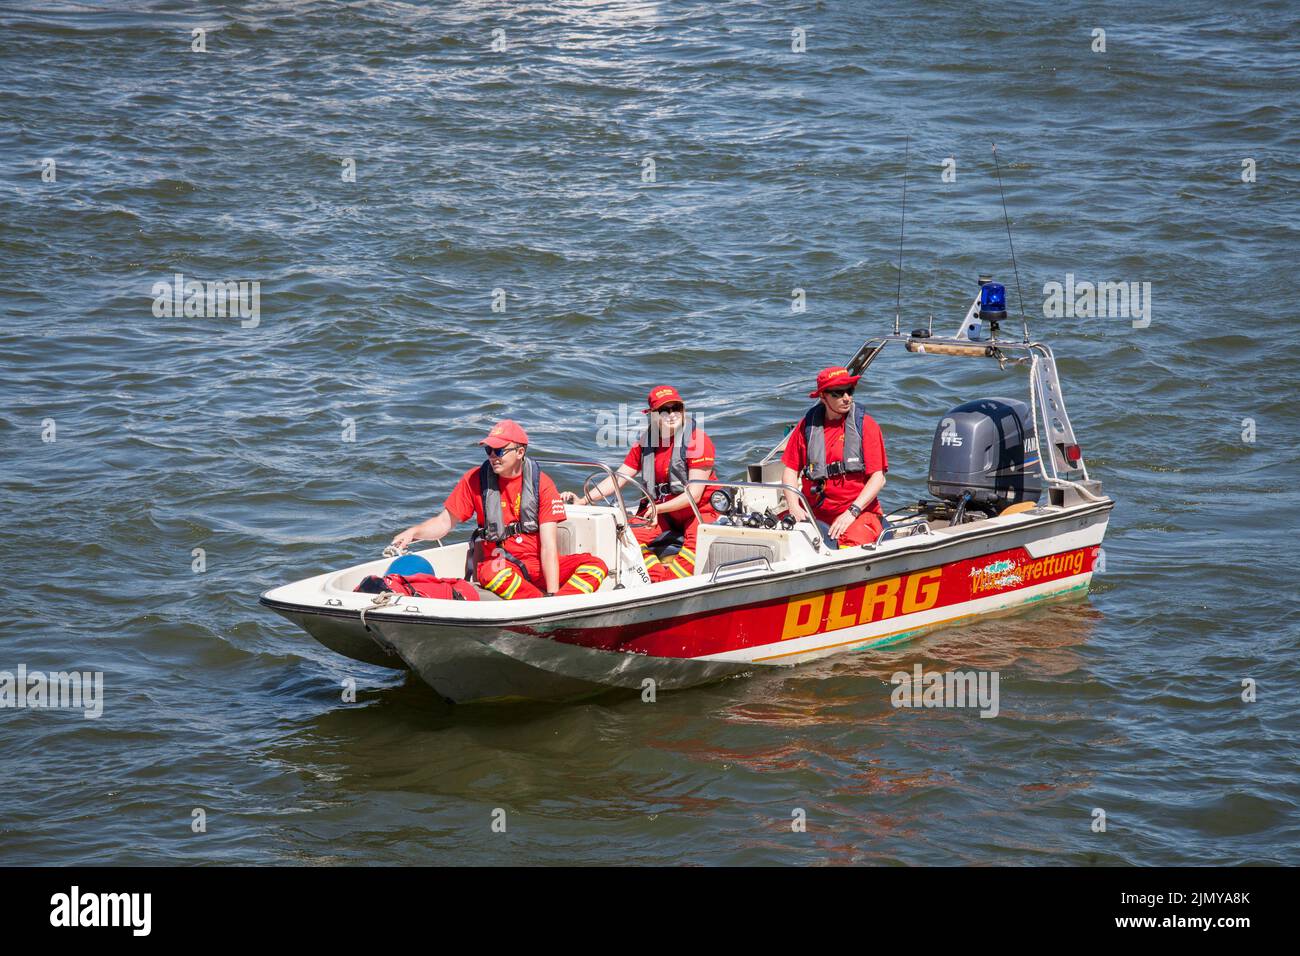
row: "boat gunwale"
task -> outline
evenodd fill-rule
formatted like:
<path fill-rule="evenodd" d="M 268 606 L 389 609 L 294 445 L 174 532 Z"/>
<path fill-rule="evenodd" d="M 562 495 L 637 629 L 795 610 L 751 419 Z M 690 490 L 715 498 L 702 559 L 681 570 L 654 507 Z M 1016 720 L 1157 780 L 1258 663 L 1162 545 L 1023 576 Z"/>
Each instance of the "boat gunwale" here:
<path fill-rule="evenodd" d="M 455 617 L 441 617 L 433 614 L 389 611 L 379 605 L 355 610 L 289 603 L 266 598 L 267 594 L 286 585 L 263 592 L 259 599 L 260 604 L 274 610 L 359 620 L 364 610 L 367 620 L 390 622 L 406 621 L 432 627 L 449 627 L 479 629 L 514 629 L 542 624 L 575 622 L 596 616 L 660 605 L 706 593 L 712 595 L 726 590 L 788 580 L 856 566 L 860 563 L 868 566 L 875 560 L 886 560 L 934 551 L 959 542 L 988 538 L 1113 510 L 1116 502 L 1108 497 L 1101 501 L 1084 503 L 1042 515 L 1026 516 L 1030 520 L 989 528 L 976 529 L 957 537 L 945 536 L 940 540 L 931 540 L 935 535 L 919 535 L 922 540 L 913 545 L 882 552 L 855 548 L 860 554 L 854 559 L 774 572 L 757 577 L 749 576 L 740 579 L 706 582 L 697 587 L 591 608 L 541 612 L 505 620 L 489 620 Z M 651 588 L 636 588 L 638 592 Z"/>

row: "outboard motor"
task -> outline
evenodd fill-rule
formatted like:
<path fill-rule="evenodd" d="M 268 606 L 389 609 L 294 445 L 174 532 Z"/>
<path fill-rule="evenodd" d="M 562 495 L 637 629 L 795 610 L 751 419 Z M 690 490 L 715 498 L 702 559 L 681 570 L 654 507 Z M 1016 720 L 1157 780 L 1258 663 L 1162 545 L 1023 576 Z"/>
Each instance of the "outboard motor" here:
<path fill-rule="evenodd" d="M 1037 436 L 1032 434 L 1029 408 L 1024 402 L 1005 398 L 986 398 L 967 402 L 952 409 L 943 418 L 934 435 L 928 481 L 929 492 L 939 498 L 993 513 L 1017 502 L 1038 500 L 1041 490 Z"/>

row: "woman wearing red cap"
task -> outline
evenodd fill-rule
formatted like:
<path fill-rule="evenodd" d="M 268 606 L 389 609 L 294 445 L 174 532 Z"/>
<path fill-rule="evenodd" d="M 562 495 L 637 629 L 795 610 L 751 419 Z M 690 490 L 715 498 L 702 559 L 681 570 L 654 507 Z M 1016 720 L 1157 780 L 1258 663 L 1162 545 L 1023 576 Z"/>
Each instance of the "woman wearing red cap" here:
<path fill-rule="evenodd" d="M 482 542 L 482 559 L 473 570 L 477 584 L 506 600 L 594 592 L 605 580 L 608 568 L 601 559 L 586 553 L 559 555 L 556 525 L 566 519 L 564 505 L 553 483 L 527 455 L 528 436 L 521 426 L 509 419 L 497 423 L 479 444 L 485 446 L 487 461 L 465 473 L 450 493 L 440 514 L 398 534 L 391 543 L 402 549 L 415 540 L 440 540 L 458 523 L 474 516 L 480 529 L 474 533 Z"/>
<path fill-rule="evenodd" d="M 837 541 L 841 548 L 875 542 L 881 532 L 883 512 L 876 496 L 884 486 L 887 466 L 883 437 L 877 424 L 852 397 L 860 376 L 852 376 L 845 368 L 831 367 L 818 373 L 817 388 L 809 395 L 821 401 L 807 412 L 791 432 L 783 456 L 783 484 L 792 485 L 802 477 L 802 491 L 813 507 L 815 519 L 829 526 L 828 536 Z M 799 497 L 788 491 L 784 494 L 791 514 L 799 521 L 807 518 Z"/>
<path fill-rule="evenodd" d="M 686 481 L 716 479 L 714 446 L 710 438 L 685 410 L 684 400 L 673 386 L 657 386 L 649 392 L 648 406 L 643 412 L 649 416 L 647 430 L 632 447 L 616 474 L 619 487 L 625 484 L 627 478 L 638 477 L 656 502 L 657 524 L 633 529 L 652 580 L 657 581 L 688 577 L 695 572 L 695 549 L 698 524 L 689 500 L 694 500 L 704 521 L 709 524 L 717 517 L 708 500 L 709 486 L 688 485 Z M 671 531 L 683 532 L 683 542 L 679 553 L 663 561 L 650 545 L 657 537 Z M 590 497 L 600 497 L 614 492 L 611 480 L 606 478 L 596 486 Z M 590 504 L 590 498 L 565 492 L 562 497 L 569 503 Z"/>

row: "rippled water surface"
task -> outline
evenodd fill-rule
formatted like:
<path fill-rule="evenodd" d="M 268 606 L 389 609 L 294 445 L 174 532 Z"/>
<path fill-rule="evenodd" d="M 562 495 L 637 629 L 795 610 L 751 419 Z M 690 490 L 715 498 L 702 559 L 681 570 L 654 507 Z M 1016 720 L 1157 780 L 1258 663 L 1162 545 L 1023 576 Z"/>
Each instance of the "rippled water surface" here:
<path fill-rule="evenodd" d="M 1160 864 L 1298 862 L 1297 775 L 1296 344 L 1298 17 L 1294 4 L 1012 4 L 999 12 L 962 3 L 554 3 L 0 4 L 0 462 L 0 668 L 103 670 L 105 715 L 0 709 L 0 862 Z M 893 323 L 904 141 L 910 135 L 902 321 L 955 328 L 984 270 L 1016 292 L 989 143 L 997 140 L 1024 298 L 1035 333 L 1053 344 L 1089 466 L 1115 500 L 1105 564 L 1088 599 L 942 631 L 902 646 L 659 696 L 508 709 L 448 708 L 417 680 L 338 658 L 256 603 L 264 588 L 375 556 L 396 530 L 433 513 L 496 417 L 520 418 L 541 450 L 594 455 L 598 411 L 638 410 L 651 384 L 673 382 L 704 416 L 732 477 L 802 411 L 810 377 Z M 899 354 L 878 361 L 860 392 L 889 443 L 891 508 L 923 494 L 930 431 L 952 403 L 1024 387 L 988 369 Z M 913 666 L 998 671 L 1002 712 L 894 709 L 889 675 Z M 154 315 L 152 286 L 175 275 L 260 282 L 260 321 Z M 1151 320 L 1043 318 L 1043 285 L 1075 278 L 1151 283 Z M 507 833 L 490 830 L 495 807 L 508 811 Z M 791 52 L 793 28 L 806 29 L 807 52 Z M 1257 702 L 1240 701 L 1244 678 L 1258 682 Z M 193 28 L 204 27 L 207 53 L 191 51 Z"/>

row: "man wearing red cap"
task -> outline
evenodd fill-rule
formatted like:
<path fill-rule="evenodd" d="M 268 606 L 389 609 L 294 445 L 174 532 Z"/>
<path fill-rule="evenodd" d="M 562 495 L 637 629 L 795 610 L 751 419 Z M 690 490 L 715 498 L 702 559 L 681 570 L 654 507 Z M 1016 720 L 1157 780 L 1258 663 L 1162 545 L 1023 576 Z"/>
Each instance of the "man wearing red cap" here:
<path fill-rule="evenodd" d="M 499 422 L 479 444 L 486 447 L 487 461 L 463 474 L 438 515 L 397 535 L 391 543 L 402 549 L 415 540 L 441 540 L 456 523 L 475 515 L 479 529 L 474 535 L 483 541 L 483 555 L 473 571 L 478 585 L 506 600 L 594 592 L 603 582 L 609 570 L 602 560 L 589 554 L 558 555 L 556 524 L 566 519 L 564 505 L 553 483 L 526 454 L 528 437 L 523 428 L 510 419 Z"/>
<path fill-rule="evenodd" d="M 837 541 L 841 548 L 875 542 L 881 532 L 883 515 L 877 496 L 885 484 L 887 461 L 882 434 L 876 423 L 852 397 L 860 376 L 852 376 L 845 368 L 830 367 L 818 373 L 817 388 L 809 395 L 821 401 L 807 412 L 791 432 L 783 456 L 783 484 L 792 485 L 802 477 L 802 491 L 813 507 L 815 519 L 829 526 L 828 536 Z M 805 511 L 797 496 L 788 491 L 784 493 L 791 513 L 798 521 L 806 519 Z"/>
<path fill-rule="evenodd" d="M 685 410 L 684 400 L 673 386 L 657 386 L 650 391 L 645 412 L 649 416 L 647 430 L 632 447 L 616 474 L 620 488 L 630 477 L 638 477 L 656 502 L 657 523 L 631 529 L 639 543 L 652 582 L 690 577 L 695 572 L 695 548 L 699 523 L 689 501 L 695 501 L 704 522 L 711 523 L 717 516 L 710 503 L 708 494 L 712 489 L 704 485 L 687 485 L 688 480 L 714 479 L 715 450 L 711 439 Z M 677 554 L 663 561 L 650 544 L 669 531 L 682 532 L 682 545 Z M 614 492 L 607 477 L 592 492 L 591 497 L 600 497 Z M 589 499 L 566 492 L 563 498 L 570 503 L 589 504 Z"/>

